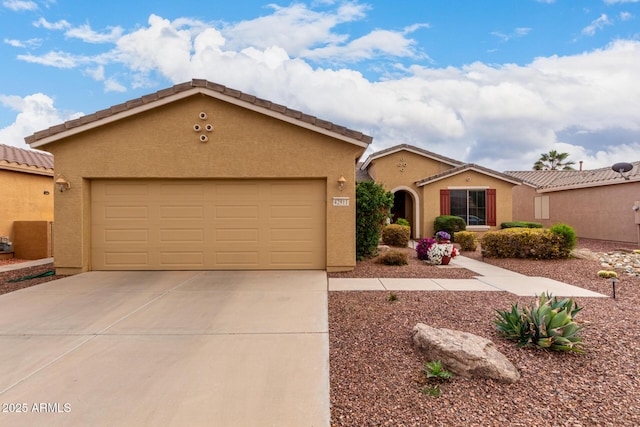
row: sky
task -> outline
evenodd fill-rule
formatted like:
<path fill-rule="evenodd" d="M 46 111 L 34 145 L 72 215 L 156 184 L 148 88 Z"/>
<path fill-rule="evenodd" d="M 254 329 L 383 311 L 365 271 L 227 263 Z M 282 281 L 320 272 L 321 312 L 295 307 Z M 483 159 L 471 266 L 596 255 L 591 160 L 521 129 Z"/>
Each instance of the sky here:
<path fill-rule="evenodd" d="M 569 158 L 587 169 L 606 167 L 618 162 L 640 161 L 640 0 L 400 0 L 200 1 L 172 1 L 0 0 L 0 143 L 28 149 L 23 139 L 34 132 L 199 77 L 365 133 L 375 138 L 366 154 L 399 144 L 409 144 L 462 161 L 502 171 L 530 169 L 541 154 L 553 150 L 569 153 Z"/>

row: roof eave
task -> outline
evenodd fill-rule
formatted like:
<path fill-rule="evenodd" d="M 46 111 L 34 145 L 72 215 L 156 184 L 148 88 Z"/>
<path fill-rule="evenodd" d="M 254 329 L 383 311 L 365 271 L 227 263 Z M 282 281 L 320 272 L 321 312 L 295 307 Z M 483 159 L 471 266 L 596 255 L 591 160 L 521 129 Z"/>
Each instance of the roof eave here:
<path fill-rule="evenodd" d="M 66 129 L 49 136 L 38 137 L 38 132 L 25 138 L 25 142 L 32 148 L 42 147 L 53 142 L 129 117 L 183 99 L 199 94 L 203 94 L 268 116 L 322 134 L 344 141 L 365 149 L 369 146 L 373 138 L 362 134 L 364 140 L 360 140 L 305 121 L 298 118 L 286 115 L 281 112 L 268 109 L 260 106 L 207 87 L 196 86 L 184 91 L 180 91 L 164 97 L 154 97 L 145 103 L 143 97 L 139 104 L 130 108 L 124 108 L 120 111 L 103 117 L 88 121 L 77 126 L 70 126 Z M 101 112 L 84 117 L 99 116 Z M 77 120 L 82 121 L 83 117 L 70 122 L 75 124 Z M 66 126 L 69 122 L 58 126 Z"/>
<path fill-rule="evenodd" d="M 2 162 L 0 160 L 0 170 L 5 170 L 13 172 L 27 173 L 31 174 L 47 176 L 52 176 L 55 174 L 53 169 L 34 166 L 20 164 L 16 163 Z"/>
<path fill-rule="evenodd" d="M 433 183 L 468 171 L 474 171 L 484 175 L 492 177 L 498 179 L 502 181 L 508 182 L 514 185 L 520 185 L 524 182 L 511 179 L 507 178 L 506 176 L 502 176 L 474 166 L 470 166 L 468 167 L 461 167 L 461 169 L 450 173 L 445 173 L 441 176 L 432 179 L 428 178 L 418 181 L 415 184 L 419 187 Z"/>
<path fill-rule="evenodd" d="M 372 154 L 366 159 L 361 167 L 362 170 L 366 170 L 372 161 L 404 150 L 421 156 L 426 157 L 431 159 L 455 167 L 463 165 L 461 162 L 449 161 L 443 158 L 435 156 L 431 156 L 424 152 L 413 149 L 409 146 L 405 145 L 398 145 L 395 149 L 388 151 L 384 151 Z"/>
<path fill-rule="evenodd" d="M 578 189 L 607 186 L 612 185 L 616 185 L 628 183 L 640 182 L 640 177 L 635 177 L 628 180 L 622 179 L 618 181 L 613 181 L 585 183 L 571 185 L 552 187 L 542 187 L 537 189 L 537 193 L 545 193 Z"/>

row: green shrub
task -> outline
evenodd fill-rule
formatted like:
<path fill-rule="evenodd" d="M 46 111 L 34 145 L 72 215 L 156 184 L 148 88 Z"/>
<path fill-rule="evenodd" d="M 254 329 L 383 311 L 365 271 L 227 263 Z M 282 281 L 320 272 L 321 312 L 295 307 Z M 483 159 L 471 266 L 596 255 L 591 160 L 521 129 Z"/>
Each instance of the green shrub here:
<path fill-rule="evenodd" d="M 562 237 L 562 249 L 568 258 L 570 253 L 576 246 L 576 234 L 574 229 L 570 226 L 566 224 L 561 223 L 553 225 L 550 229 L 552 232 Z"/>
<path fill-rule="evenodd" d="M 410 227 L 410 225 L 409 221 L 403 218 L 399 218 L 396 220 L 396 224 L 408 227 Z"/>
<path fill-rule="evenodd" d="M 408 258 L 406 253 L 400 251 L 394 250 L 385 253 L 379 258 L 379 262 L 387 265 L 391 265 L 400 266 L 408 264 Z"/>
<path fill-rule="evenodd" d="M 393 204 L 394 198 L 392 192 L 386 192 L 382 186 L 372 181 L 365 181 L 356 184 L 356 254 L 358 259 L 375 256 L 380 239 L 382 230 Z"/>
<path fill-rule="evenodd" d="M 461 231 L 456 234 L 456 241 L 460 246 L 462 251 L 476 251 L 478 243 L 478 240 L 475 232 Z"/>
<path fill-rule="evenodd" d="M 435 233 L 441 231 L 445 231 L 451 235 L 451 242 L 455 241 L 455 233 L 457 232 L 466 230 L 466 225 L 465 221 L 461 218 L 457 216 L 447 215 L 442 215 L 437 217 L 434 222 L 434 227 Z"/>
<path fill-rule="evenodd" d="M 383 242 L 387 245 L 397 247 L 407 247 L 410 239 L 410 228 L 402 225 L 396 224 L 391 224 L 383 228 L 382 238 Z"/>
<path fill-rule="evenodd" d="M 551 294 L 547 293 L 541 295 L 539 299 L 533 304 L 520 310 L 517 304 L 513 305 L 510 311 L 504 311 L 496 310 L 497 314 L 494 322 L 499 334 L 510 340 L 517 341 L 518 348 L 532 345 L 559 351 L 567 351 L 582 352 L 583 341 L 577 334 L 582 328 L 573 319 L 581 309 L 572 299 L 565 299 L 560 301 L 555 297 L 551 300 Z"/>
<path fill-rule="evenodd" d="M 559 259 L 569 257 L 570 251 L 565 250 L 564 240 L 563 236 L 555 233 L 548 229 L 515 228 L 503 229 L 505 230 L 492 231 L 485 233 L 481 240 L 484 255 L 488 257 L 507 258 Z"/>
<path fill-rule="evenodd" d="M 541 223 L 531 222 L 521 221 L 517 221 L 515 222 L 505 222 L 501 223 L 501 227 L 502 229 L 513 228 L 542 228 L 542 224 Z"/>

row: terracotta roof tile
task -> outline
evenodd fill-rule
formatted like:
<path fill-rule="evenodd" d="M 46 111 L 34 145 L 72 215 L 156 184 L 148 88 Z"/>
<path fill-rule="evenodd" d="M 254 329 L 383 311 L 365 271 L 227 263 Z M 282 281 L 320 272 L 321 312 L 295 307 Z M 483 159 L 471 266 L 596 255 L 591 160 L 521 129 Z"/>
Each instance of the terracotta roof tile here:
<path fill-rule="evenodd" d="M 368 171 L 361 169 L 362 163 L 363 162 L 358 162 L 356 166 L 355 172 L 355 176 L 356 182 L 371 181 L 373 181 L 373 178 L 369 175 Z"/>
<path fill-rule="evenodd" d="M 407 144 L 402 144 L 394 146 L 373 153 L 364 161 L 362 166 L 366 169 L 373 160 L 402 150 L 406 150 L 453 166 L 458 166 L 464 164 L 461 162 L 429 151 L 418 147 Z"/>
<path fill-rule="evenodd" d="M 435 181 L 464 172 L 468 170 L 473 170 L 483 174 L 516 184 L 517 185 L 523 181 L 521 179 L 491 169 L 475 164 L 470 163 L 458 166 L 428 177 L 416 182 L 416 186 L 422 186 Z"/>
<path fill-rule="evenodd" d="M 54 136 L 59 133 L 101 120 L 144 105 L 153 103 L 168 97 L 197 88 L 206 88 L 257 107 L 289 117 L 350 138 L 355 139 L 365 144 L 370 144 L 373 138 L 356 131 L 328 122 L 286 107 L 222 85 L 201 79 L 193 79 L 192 81 L 178 84 L 168 88 L 128 101 L 80 118 L 68 121 L 63 124 L 51 127 L 48 129 L 36 132 L 24 140 L 29 144 L 33 144 L 39 140 Z"/>
<path fill-rule="evenodd" d="M 47 169 L 53 169 L 54 165 L 53 156 L 47 153 L 19 148 L 11 146 L 0 144 L 0 161 L 4 160 L 9 163 L 13 163 Z"/>
<path fill-rule="evenodd" d="M 633 169 L 624 175 L 629 179 L 627 180 L 621 176 L 619 172 L 614 171 L 609 167 L 590 170 L 576 171 L 557 171 L 553 170 L 539 171 L 508 171 L 504 173 L 518 178 L 541 190 L 553 191 L 616 184 L 627 182 L 640 181 L 640 161 L 632 162 Z"/>
<path fill-rule="evenodd" d="M 260 108 L 281 114 L 288 117 L 355 139 L 365 144 L 370 144 L 373 138 L 360 132 L 349 129 L 315 117 L 279 104 L 247 94 L 235 89 L 229 88 L 220 84 L 201 79 L 194 79 L 189 82 L 180 83 L 173 86 L 120 104 L 114 105 L 109 108 L 63 123 L 35 133 L 25 138 L 27 144 L 32 144 L 39 140 L 53 136 L 66 130 L 72 129 L 104 119 L 140 106 L 153 103 L 176 94 L 197 88 L 205 88 L 242 101 Z"/>

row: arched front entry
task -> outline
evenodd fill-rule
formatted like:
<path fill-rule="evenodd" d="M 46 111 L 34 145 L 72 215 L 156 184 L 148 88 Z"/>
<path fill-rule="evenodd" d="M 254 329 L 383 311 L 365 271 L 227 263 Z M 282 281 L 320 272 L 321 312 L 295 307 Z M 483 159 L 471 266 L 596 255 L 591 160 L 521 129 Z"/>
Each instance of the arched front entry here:
<path fill-rule="evenodd" d="M 393 222 L 394 222 L 399 218 L 405 218 L 410 224 L 412 232 L 412 238 L 416 238 L 420 237 L 420 215 L 418 197 L 417 193 L 412 188 L 401 186 L 390 191 L 394 194 L 394 206 L 392 210 Z"/>

